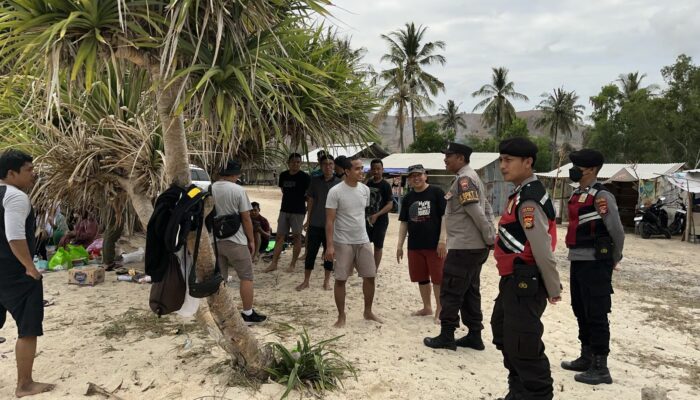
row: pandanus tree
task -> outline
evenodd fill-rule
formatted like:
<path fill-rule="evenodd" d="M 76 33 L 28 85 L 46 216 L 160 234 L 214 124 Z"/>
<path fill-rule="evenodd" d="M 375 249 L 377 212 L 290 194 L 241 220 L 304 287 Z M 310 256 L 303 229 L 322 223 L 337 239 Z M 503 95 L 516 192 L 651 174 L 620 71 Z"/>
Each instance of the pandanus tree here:
<path fill-rule="evenodd" d="M 329 0 L 219 0 L 197 1 L 167 0 L 19 0 L 0 3 L 0 70 L 7 73 L 5 88 L 13 88 L 18 80 L 31 77 L 31 92 L 41 96 L 44 113 L 31 113 L 31 119 L 15 115 L 14 123 L 27 129 L 13 140 L 41 137 L 54 145 L 45 151 L 45 161 L 58 156 L 59 142 L 73 140 L 75 145 L 92 151 L 73 173 L 95 168 L 117 187 L 127 192 L 144 226 L 147 219 L 149 202 L 141 204 L 134 199 L 146 197 L 157 181 L 183 187 L 189 184 L 190 149 L 214 168 L 228 156 L 247 150 L 253 155 L 265 150 L 266 146 L 277 147 L 287 144 L 328 142 L 334 139 L 370 140 L 374 130 L 365 117 L 375 104 L 355 65 L 338 50 L 337 39 L 322 35 L 310 27 L 310 13 L 325 15 Z M 221 290 L 208 298 L 208 310 L 203 317 L 237 365 L 253 376 L 264 377 L 271 361 L 269 352 L 263 350 L 240 318 L 230 291 Z M 201 278 L 213 273 L 214 259 L 208 236 L 202 233 L 197 274 Z M 116 110 L 135 112 L 114 99 L 124 100 L 127 91 L 139 98 L 139 107 L 153 110 L 122 118 Z M 109 172 L 132 179 L 141 172 L 133 165 L 142 159 L 152 160 L 154 175 L 145 180 L 115 179 Z M 136 75 L 145 82 L 141 90 L 130 92 L 127 88 Z M 104 89 L 102 104 L 92 97 Z M 134 155 L 134 149 L 144 151 L 140 159 Z M 119 143 L 124 143 L 121 154 L 114 149 Z M 210 157 L 213 148 L 223 155 Z M 74 95 L 82 89 L 87 97 Z"/>

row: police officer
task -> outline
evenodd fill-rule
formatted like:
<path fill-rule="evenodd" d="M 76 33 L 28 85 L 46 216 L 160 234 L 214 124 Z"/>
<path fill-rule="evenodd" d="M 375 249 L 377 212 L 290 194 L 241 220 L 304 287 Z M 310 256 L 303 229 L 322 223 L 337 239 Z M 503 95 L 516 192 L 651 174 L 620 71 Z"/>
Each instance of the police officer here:
<path fill-rule="evenodd" d="M 438 256 L 445 259 L 443 273 L 443 282 L 440 297 L 442 308 L 439 316 L 441 323 L 441 333 L 438 337 L 424 339 L 424 344 L 429 347 L 456 350 L 457 346 L 483 350 L 484 345 L 480 335 L 483 328 L 480 291 L 480 274 L 483 263 L 487 260 L 489 249 L 493 247 L 495 236 L 491 206 L 486 200 L 485 188 L 478 175 L 469 165 L 472 148 L 456 143 L 448 143 L 444 159 L 447 170 L 457 175 L 445 197 L 447 204 L 438 245 Z M 463 324 L 470 330 L 467 335 L 455 341 L 454 332 L 459 326 L 459 317 L 460 313 Z"/>
<path fill-rule="evenodd" d="M 572 361 L 565 361 L 561 363 L 563 369 L 582 372 L 574 376 L 576 381 L 594 385 L 602 383 L 612 384 L 612 380 L 607 365 L 610 338 L 608 314 L 611 310 L 612 278 L 613 269 L 621 259 L 624 242 L 624 233 L 615 198 L 601 183 L 597 182 L 597 175 L 604 162 L 603 156 L 600 152 L 589 149 L 584 149 L 569 154 L 573 165 L 569 172 L 571 180 L 579 183 L 579 187 L 573 193 L 568 203 L 569 223 L 566 238 L 566 244 L 569 249 L 568 258 L 571 262 L 570 281 L 572 297 L 572 307 L 578 322 L 581 351 L 580 357 Z"/>
<path fill-rule="evenodd" d="M 504 365 L 508 371 L 508 381 L 509 391 L 504 400 L 553 399 L 553 383 L 548 359 L 544 353 L 542 316 L 548 301 L 553 305 L 560 301 L 561 286 L 553 253 L 556 243 L 556 228 L 554 207 L 542 183 L 534 176 L 532 166 L 536 159 L 537 147 L 526 138 L 513 138 L 500 142 L 500 168 L 505 180 L 517 185 L 510 196 L 500 219 L 494 253 L 500 277 L 499 293 L 495 302 L 491 322 L 493 334 L 493 342 L 503 355 Z"/>

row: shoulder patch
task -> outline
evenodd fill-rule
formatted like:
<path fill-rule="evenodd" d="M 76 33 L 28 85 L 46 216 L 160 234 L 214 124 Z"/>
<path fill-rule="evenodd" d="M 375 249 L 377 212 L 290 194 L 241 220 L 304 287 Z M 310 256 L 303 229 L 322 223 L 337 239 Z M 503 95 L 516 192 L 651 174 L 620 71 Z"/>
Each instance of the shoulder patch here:
<path fill-rule="evenodd" d="M 598 209 L 599 214 L 603 215 L 607 214 L 609 210 L 608 209 L 607 199 L 605 197 L 601 196 L 597 198 L 596 198 L 595 202 Z"/>
<path fill-rule="evenodd" d="M 526 229 L 532 229 L 534 226 L 534 214 L 523 215 L 523 227 Z"/>
<path fill-rule="evenodd" d="M 479 202 L 479 191 L 477 185 L 468 177 L 464 176 L 459 178 L 457 186 L 458 190 L 458 198 L 461 205 L 464 205 Z"/>

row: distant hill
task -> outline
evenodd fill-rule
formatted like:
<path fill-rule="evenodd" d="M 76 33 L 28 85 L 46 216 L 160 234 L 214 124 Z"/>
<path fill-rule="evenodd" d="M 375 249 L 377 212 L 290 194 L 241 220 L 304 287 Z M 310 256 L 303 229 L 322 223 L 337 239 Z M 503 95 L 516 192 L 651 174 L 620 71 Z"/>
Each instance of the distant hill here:
<path fill-rule="evenodd" d="M 456 141 L 463 141 L 469 136 L 487 137 L 493 134 L 489 129 L 482 126 L 481 121 L 481 114 L 469 113 L 460 113 L 467 125 L 467 129 L 459 129 L 456 136 Z M 382 140 L 382 146 L 393 152 L 399 151 L 399 131 L 396 126 L 396 116 L 388 116 L 379 126 L 378 130 Z M 531 135 L 536 136 L 540 136 L 548 134 L 544 130 L 535 128 L 535 121 L 541 116 L 541 111 L 537 110 L 530 110 L 516 113 L 517 117 L 526 120 Z M 570 140 L 571 145 L 576 148 L 581 148 L 583 141 L 583 133 L 586 127 L 580 124 L 574 131 Z M 413 141 L 412 138 L 410 120 L 407 120 L 404 129 L 404 141 L 406 148 Z M 439 115 L 421 116 L 420 118 L 425 121 L 431 121 L 439 119 Z M 561 143 L 561 137 L 558 141 Z"/>

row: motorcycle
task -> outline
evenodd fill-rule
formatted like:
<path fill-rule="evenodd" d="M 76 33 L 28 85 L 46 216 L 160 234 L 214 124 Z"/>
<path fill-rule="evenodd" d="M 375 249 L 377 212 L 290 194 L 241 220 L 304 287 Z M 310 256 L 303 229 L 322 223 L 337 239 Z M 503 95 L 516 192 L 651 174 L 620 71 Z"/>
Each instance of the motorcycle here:
<path fill-rule="evenodd" d="M 682 234 L 685 230 L 686 226 L 687 212 L 687 205 L 683 202 L 679 200 L 680 207 L 676 211 L 673 222 L 670 224 L 669 229 L 672 235 L 677 235 Z"/>
<path fill-rule="evenodd" d="M 668 214 L 663 208 L 665 197 L 660 197 L 657 201 L 648 208 L 640 206 L 641 216 L 635 217 L 635 224 L 638 224 L 638 231 L 643 239 L 647 239 L 655 235 L 662 235 L 668 239 L 671 239 L 671 232 L 668 227 Z"/>

